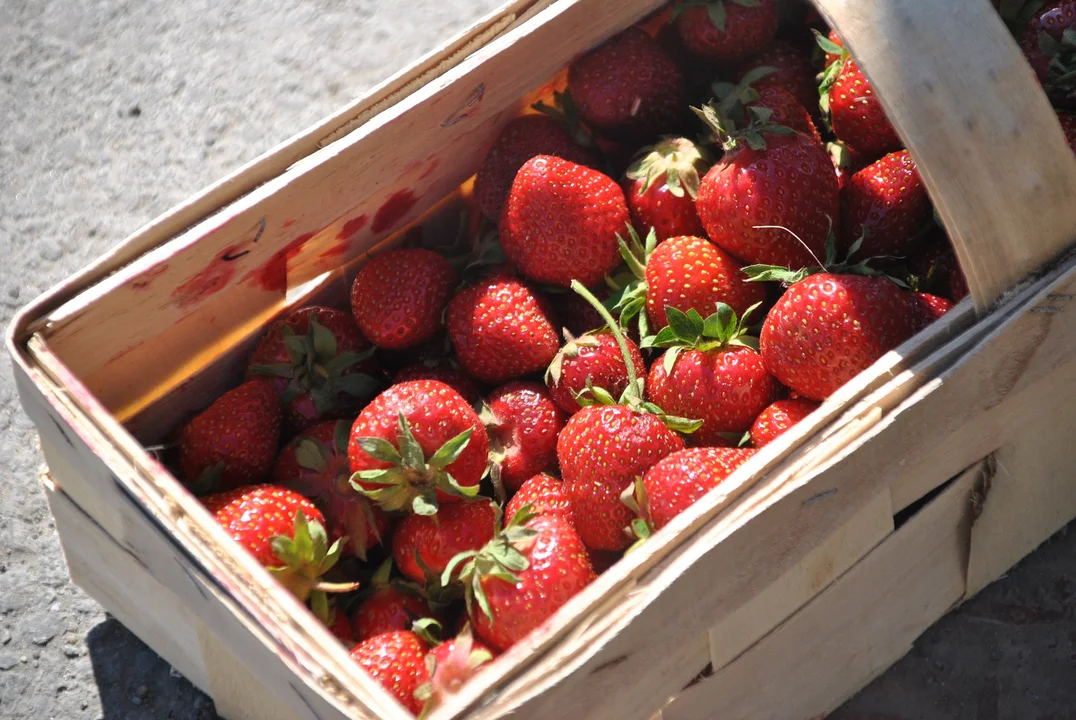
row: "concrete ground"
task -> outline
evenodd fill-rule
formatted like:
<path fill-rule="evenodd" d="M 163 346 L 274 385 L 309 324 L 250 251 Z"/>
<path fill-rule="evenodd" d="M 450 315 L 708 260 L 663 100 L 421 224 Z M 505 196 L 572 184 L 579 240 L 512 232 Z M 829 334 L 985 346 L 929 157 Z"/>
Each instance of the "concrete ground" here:
<path fill-rule="evenodd" d="M 202 0 L 2 0 L 0 15 L 0 324 L 6 325 L 17 308 L 105 251 L 139 226 L 256 155 L 333 110 L 498 4 L 498 0 L 379 2 L 375 0 L 235 0 L 225 3 Z M 215 718 L 214 705 L 68 581 L 52 522 L 37 483 L 38 455 L 32 426 L 19 407 L 7 362 L 0 366 L 0 718 L 146 720 Z M 1061 533 L 992 588 L 929 631 L 907 658 L 836 714 L 842 720 L 1016 720 L 1076 718 L 1076 533 Z"/>

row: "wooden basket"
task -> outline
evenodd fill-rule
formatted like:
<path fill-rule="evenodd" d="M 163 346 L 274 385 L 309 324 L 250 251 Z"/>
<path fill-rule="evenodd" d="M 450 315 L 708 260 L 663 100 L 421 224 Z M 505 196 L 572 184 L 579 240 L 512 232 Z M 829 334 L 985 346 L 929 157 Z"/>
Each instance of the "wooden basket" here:
<path fill-rule="evenodd" d="M 607 718 L 806 718 L 823 716 L 903 655 L 921 632 L 1076 515 L 1076 486 L 1069 471 L 1076 385 L 1076 265 L 1064 253 L 1076 231 L 1076 162 L 1023 56 L 986 2 L 917 0 L 814 0 L 863 66 L 917 164 L 969 278 L 970 299 L 845 386 L 809 419 L 767 447 L 723 484 L 565 606 L 546 627 L 508 652 L 430 717 Z M 143 448 L 236 381 L 263 325 L 293 306 L 342 300 L 355 269 L 369 251 L 393 242 L 416 220 L 434 229 L 504 122 L 553 85 L 572 58 L 661 7 L 659 0 L 517 0 L 349 107 L 250 164 L 130 237 L 104 258 L 32 303 L 14 320 L 7 338 L 23 403 L 38 428 L 49 472 L 42 478 L 73 579 L 215 701 L 226 718 L 406 718 L 405 710 L 352 662 L 342 646 L 218 527 L 201 505 Z"/>

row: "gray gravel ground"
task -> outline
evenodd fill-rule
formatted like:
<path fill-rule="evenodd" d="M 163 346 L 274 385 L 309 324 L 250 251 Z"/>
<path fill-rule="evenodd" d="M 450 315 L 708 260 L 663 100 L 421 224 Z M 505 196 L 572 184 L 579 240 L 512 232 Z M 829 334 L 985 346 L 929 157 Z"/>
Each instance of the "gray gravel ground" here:
<path fill-rule="evenodd" d="M 0 0 L 0 325 L 6 325 L 17 308 L 105 251 L 133 230 L 251 158 L 332 111 L 498 4 L 498 0 L 385 2 L 373 0 L 236 0 L 224 4 L 202 0 Z M 0 718 L 214 719 L 212 704 L 69 582 L 52 522 L 37 483 L 38 455 L 32 426 L 19 407 L 8 364 L 0 366 Z M 837 714 L 843 720 L 1076 718 L 1076 532 L 1054 539 L 1007 578 L 926 635 L 912 654 Z"/>

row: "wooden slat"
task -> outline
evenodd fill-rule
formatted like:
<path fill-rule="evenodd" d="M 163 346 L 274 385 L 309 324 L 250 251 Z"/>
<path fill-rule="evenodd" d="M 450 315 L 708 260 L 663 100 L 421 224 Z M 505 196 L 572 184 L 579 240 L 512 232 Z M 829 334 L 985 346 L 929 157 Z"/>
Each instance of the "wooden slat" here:
<path fill-rule="evenodd" d="M 932 199 L 952 239 L 978 308 L 985 308 L 1031 272 L 1057 257 L 1076 237 L 1076 163 L 1054 113 L 1016 43 L 994 10 L 984 0 L 813 0 L 839 34 L 865 72 L 894 126 L 906 141 Z"/>

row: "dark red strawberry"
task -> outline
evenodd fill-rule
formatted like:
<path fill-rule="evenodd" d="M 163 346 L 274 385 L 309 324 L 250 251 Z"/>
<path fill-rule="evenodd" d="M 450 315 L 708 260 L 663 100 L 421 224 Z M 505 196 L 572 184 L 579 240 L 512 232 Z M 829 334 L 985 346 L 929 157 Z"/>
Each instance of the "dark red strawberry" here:
<path fill-rule="evenodd" d="M 393 556 L 400 571 L 405 577 L 420 583 L 425 582 L 426 578 L 424 567 L 434 574 L 441 574 L 451 559 L 462 552 L 479 549 L 493 537 L 496 513 L 495 506 L 487 498 L 473 501 L 445 504 L 434 517 L 409 515 L 400 521 L 393 536 Z"/>
<path fill-rule="evenodd" d="M 548 297 L 561 327 L 571 335 L 576 337 L 603 327 L 604 321 L 596 310 L 586 301 L 574 292 L 558 293 L 549 293 Z M 605 301 L 613 292 L 608 285 L 603 284 L 590 290 L 600 301 Z"/>
<path fill-rule="evenodd" d="M 685 117 L 684 81 L 676 64 L 653 38 L 640 28 L 631 27 L 572 63 L 568 72 L 568 91 L 577 105 L 581 119 L 597 133 L 622 141 L 646 140 L 678 126 Z"/>
<path fill-rule="evenodd" d="M 556 354 L 559 343 L 549 303 L 527 284 L 506 274 L 496 273 L 463 290 L 448 304 L 447 319 L 449 334 L 461 365 L 467 373 L 487 383 L 498 384 L 544 369 Z"/>
<path fill-rule="evenodd" d="M 273 465 L 279 441 L 282 415 L 280 398 L 270 383 L 262 378 L 245 383 L 223 395 L 182 429 L 179 438 L 180 467 L 188 481 L 199 488 L 225 490 L 257 482 L 265 478 Z"/>
<path fill-rule="evenodd" d="M 701 177 L 710 166 L 701 150 L 691 141 L 685 138 L 670 138 L 641 150 L 625 174 L 624 191 L 634 226 L 644 229 L 654 228 L 659 241 L 675 236 L 704 234 L 695 209 L 695 200 Z"/>
<path fill-rule="evenodd" d="M 570 339 L 549 365 L 545 378 L 552 398 L 560 409 L 569 414 L 577 412 L 582 407 L 576 398 L 579 393 L 594 400 L 589 387 L 602 388 L 614 397 L 618 397 L 627 387 L 629 380 L 621 351 L 613 334 L 605 330 Z M 646 366 L 637 346 L 629 339 L 625 338 L 637 376 L 645 376 Z"/>
<path fill-rule="evenodd" d="M 572 523 L 572 517 L 570 503 L 560 480 L 542 472 L 524 482 L 506 506 L 505 515 L 511 518 L 528 505 L 535 514 L 544 515 L 556 515 Z"/>
<path fill-rule="evenodd" d="M 518 489 L 523 482 L 556 462 L 556 448 L 557 438 L 566 421 L 565 413 L 558 407 L 543 384 L 529 381 L 515 381 L 497 388 L 486 400 L 480 416 L 486 426 L 490 439 L 490 455 L 494 472 L 498 473 L 500 482 L 510 491 Z"/>
<path fill-rule="evenodd" d="M 293 311 L 272 326 L 254 351 L 248 363 L 246 379 L 265 377 L 282 397 L 285 409 L 284 422 L 286 435 L 292 435 L 325 420 L 353 415 L 376 392 L 379 382 L 373 377 L 377 371 L 372 344 L 362 335 L 349 313 L 327 307 L 311 306 Z"/>
<path fill-rule="evenodd" d="M 742 448 L 693 448 L 671 454 L 652 466 L 646 473 L 641 483 L 645 491 L 645 497 L 640 504 L 655 529 L 660 529 L 714 488 L 755 453 L 754 449 Z"/>
<path fill-rule="evenodd" d="M 950 283 L 950 297 L 954 302 L 958 302 L 970 293 L 966 278 L 959 263 L 955 262 L 950 272 L 949 285 Z"/>
<path fill-rule="evenodd" d="M 369 638 L 356 645 L 350 652 L 350 657 L 414 714 L 422 712 L 423 702 L 415 697 L 415 692 L 430 680 L 425 661 L 429 646 L 412 631 L 394 631 Z"/>
<path fill-rule="evenodd" d="M 331 608 L 329 621 L 326 625 L 330 632 L 344 645 L 349 648 L 355 645 L 356 641 L 350 620 L 345 612 L 335 606 Z"/>
<path fill-rule="evenodd" d="M 599 285 L 619 262 L 616 234 L 624 230 L 630 219 L 623 192 L 617 183 L 604 174 L 573 162 L 542 154 L 526 162 L 516 176 L 500 224 L 501 242 L 506 258 L 532 281 L 568 287 L 574 278 L 588 286 Z"/>
<path fill-rule="evenodd" d="M 830 124 L 836 137 L 866 158 L 876 158 L 902 148 L 904 144 L 890 123 L 868 80 L 850 56 L 845 56 L 842 62 L 836 63 L 827 70 L 820 89 L 822 96 L 821 108 L 828 115 Z"/>
<path fill-rule="evenodd" d="M 474 195 L 482 214 L 490 221 L 496 223 L 499 219 L 517 173 L 524 163 L 538 155 L 550 155 L 591 167 L 597 166 L 598 160 L 595 152 L 578 144 L 569 133 L 564 124 L 546 114 L 526 114 L 509 121 L 501 131 L 482 163 L 475 178 Z"/>
<path fill-rule="evenodd" d="M 767 88 L 775 87 L 785 90 L 804 108 L 813 115 L 817 117 L 818 107 L 818 91 L 815 79 L 816 74 L 806 53 L 793 43 L 783 40 L 775 40 L 759 53 L 753 56 L 736 71 L 736 81 L 740 83 L 749 72 L 761 68 L 773 68 L 774 72 L 754 81 L 753 85 L 760 92 Z"/>
<path fill-rule="evenodd" d="M 483 548 L 457 556 L 442 575 L 442 583 L 446 582 L 457 568 L 466 590 L 467 605 L 477 636 L 497 650 L 505 651 L 542 624 L 562 606 L 596 578 L 583 543 L 571 524 L 554 515 L 531 516 L 522 510 Z"/>
<path fill-rule="evenodd" d="M 1022 48 L 1043 87 L 1055 106 L 1067 109 L 1076 109 L 1076 79 L 1072 76 L 1076 67 L 1076 0 L 1063 0 L 1048 4 L 1028 23 L 1022 42 Z"/>
<path fill-rule="evenodd" d="M 867 256 L 885 255 L 907 257 L 923 237 L 923 233 L 932 216 L 932 206 L 914 163 L 906 149 L 890 154 L 857 172 L 850 178 L 841 193 L 841 216 L 840 231 L 841 247 L 849 249 L 858 238 L 864 238 L 859 252 Z"/>
<path fill-rule="evenodd" d="M 653 363 L 647 383 L 647 396 L 667 413 L 702 419 L 704 424 L 691 436 L 692 444 L 703 446 L 728 445 L 727 435 L 741 435 L 749 429 L 756 416 L 778 397 L 780 387 L 776 379 L 768 373 L 757 350 L 757 339 L 747 336 L 747 329 L 729 306 L 719 303 L 715 313 L 704 320 L 694 309 L 686 313 L 668 307 L 669 325 L 644 343 L 652 347 L 668 348 L 662 357 Z"/>
<path fill-rule="evenodd" d="M 775 35 L 778 24 L 778 12 L 775 0 L 689 0 L 677 8 L 675 19 L 676 26 L 685 45 L 694 54 L 707 60 L 724 64 L 736 64 L 762 51 Z"/>
<path fill-rule="evenodd" d="M 790 128 L 814 140 L 821 146 L 822 138 L 807 110 L 799 101 L 783 88 L 779 87 L 763 87 L 757 90 L 760 99 L 748 103 L 748 107 L 761 108 L 767 108 L 772 112 L 770 122 Z"/>
<path fill-rule="evenodd" d="M 759 414 L 750 429 L 751 441 L 755 448 L 760 448 L 771 442 L 819 407 L 820 403 L 803 398 L 777 400 Z"/>
<path fill-rule="evenodd" d="M 359 474 L 353 484 L 384 509 L 391 511 L 406 509 L 425 515 L 436 513 L 438 502 L 448 503 L 477 493 L 477 487 L 486 469 L 488 450 L 488 439 L 483 425 L 470 405 L 453 389 L 438 381 L 418 380 L 394 385 L 373 400 L 359 415 L 352 427 L 348 451 L 351 471 Z"/>
<path fill-rule="evenodd" d="M 368 549 L 377 545 L 388 535 L 390 518 L 350 485 L 351 472 L 348 455 L 348 447 L 351 423 L 344 421 L 328 421 L 301 433 L 282 449 L 272 470 L 272 483 L 297 491 L 312 500 L 327 520 L 331 539 L 335 541 L 345 536 L 349 538 L 343 547 L 344 553 L 365 560 Z"/>
<path fill-rule="evenodd" d="M 929 231 L 921 246 L 912 256 L 907 264 L 908 282 L 914 290 L 947 297 L 950 293 L 950 274 L 956 262 L 956 258 L 945 231 L 939 227 Z"/>
<path fill-rule="evenodd" d="M 1076 113 L 1058 112 L 1057 116 L 1067 142 L 1075 154 L 1076 152 Z"/>
<path fill-rule="evenodd" d="M 420 345 L 434 337 L 441 328 L 444 310 L 460 280 L 458 273 L 447 260 L 435 252 L 421 248 L 408 248 L 387 251 L 372 258 L 359 270 L 351 289 L 351 306 L 358 326 L 376 346 L 392 349 L 402 349 Z"/>
<path fill-rule="evenodd" d="M 397 583 L 382 586 L 376 589 L 356 608 L 351 619 L 354 635 L 359 642 L 383 633 L 410 629 L 417 619 L 434 616 L 426 600 L 415 590 Z"/>
<path fill-rule="evenodd" d="M 461 395 L 468 403 L 472 405 L 480 399 L 483 391 L 480 385 L 472 378 L 462 371 L 446 363 L 417 363 L 400 369 L 393 378 L 393 384 L 417 380 L 434 380 L 444 383 Z"/>
<path fill-rule="evenodd" d="M 953 303 L 947 299 L 931 294 L 919 292 L 910 293 L 913 316 L 916 332 L 925 328 L 943 316 L 953 307 Z"/>
<path fill-rule="evenodd" d="M 720 75 L 721 69 L 718 64 L 704 59 L 692 53 L 685 47 L 675 23 L 664 22 L 658 31 L 655 38 L 664 51 L 676 64 L 684 80 L 686 106 L 701 103 L 712 97 L 711 85 L 715 77 Z"/>

